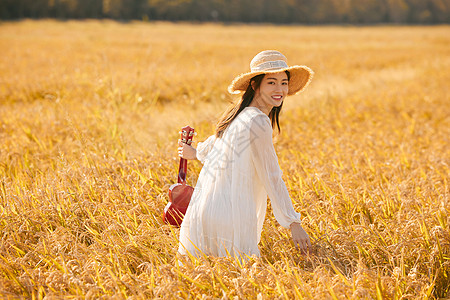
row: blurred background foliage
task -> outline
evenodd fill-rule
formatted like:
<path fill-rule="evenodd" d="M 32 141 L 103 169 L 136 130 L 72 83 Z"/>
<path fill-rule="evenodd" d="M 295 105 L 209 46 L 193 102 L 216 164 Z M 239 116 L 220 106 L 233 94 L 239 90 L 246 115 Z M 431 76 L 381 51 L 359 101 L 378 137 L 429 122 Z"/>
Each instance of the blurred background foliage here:
<path fill-rule="evenodd" d="M 109 18 L 121 20 L 154 20 L 187 21 L 250 22 L 256 23 L 263 22 L 288 24 L 293 23 L 311 24 L 344 23 L 361 24 L 394 23 L 425 24 L 448 23 L 450 19 L 450 0 L 304 0 L 151 0 L 0 0 L 0 19 L 40 18 L 76 19 L 93 18 Z"/>

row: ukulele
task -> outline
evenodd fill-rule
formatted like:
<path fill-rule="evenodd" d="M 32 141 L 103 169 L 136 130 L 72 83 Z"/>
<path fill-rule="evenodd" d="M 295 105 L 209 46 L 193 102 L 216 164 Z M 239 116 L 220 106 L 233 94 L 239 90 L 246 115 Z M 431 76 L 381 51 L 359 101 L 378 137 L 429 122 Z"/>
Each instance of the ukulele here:
<path fill-rule="evenodd" d="M 191 198 L 194 188 L 186 184 L 187 160 L 183 158 L 180 158 L 179 170 L 178 175 L 178 182 L 170 186 L 169 191 L 169 201 L 164 210 L 163 217 L 164 222 L 168 224 L 180 227 L 182 221 L 185 214 Z M 192 139 L 194 134 L 194 129 L 188 126 L 181 129 L 181 142 L 185 143 L 189 145 L 192 143 Z"/>

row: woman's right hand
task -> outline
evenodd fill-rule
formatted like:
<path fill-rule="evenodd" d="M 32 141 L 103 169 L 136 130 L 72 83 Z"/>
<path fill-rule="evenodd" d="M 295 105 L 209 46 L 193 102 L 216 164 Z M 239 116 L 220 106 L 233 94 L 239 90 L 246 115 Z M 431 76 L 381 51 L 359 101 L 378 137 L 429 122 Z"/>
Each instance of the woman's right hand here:
<path fill-rule="evenodd" d="M 179 139 L 178 142 L 179 145 L 178 150 L 178 155 L 183 158 L 189 160 L 197 159 L 196 154 L 196 149 L 189 145 L 185 143 L 182 143 Z"/>

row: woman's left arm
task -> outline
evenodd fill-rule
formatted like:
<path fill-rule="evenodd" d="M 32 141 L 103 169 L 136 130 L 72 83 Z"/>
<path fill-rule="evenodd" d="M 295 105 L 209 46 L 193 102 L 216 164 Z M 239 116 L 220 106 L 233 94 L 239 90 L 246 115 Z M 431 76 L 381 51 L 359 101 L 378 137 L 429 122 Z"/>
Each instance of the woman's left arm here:
<path fill-rule="evenodd" d="M 263 116 L 258 116 L 253 121 L 251 127 L 251 143 L 250 141 L 253 162 L 259 178 L 263 184 L 270 199 L 275 217 L 280 225 L 291 230 L 293 239 L 295 246 L 304 251 L 308 250 L 310 243 L 309 237 L 300 224 L 300 214 L 295 211 L 286 186 L 282 178 L 282 172 L 279 166 L 272 139 L 272 128 L 269 119 Z"/>

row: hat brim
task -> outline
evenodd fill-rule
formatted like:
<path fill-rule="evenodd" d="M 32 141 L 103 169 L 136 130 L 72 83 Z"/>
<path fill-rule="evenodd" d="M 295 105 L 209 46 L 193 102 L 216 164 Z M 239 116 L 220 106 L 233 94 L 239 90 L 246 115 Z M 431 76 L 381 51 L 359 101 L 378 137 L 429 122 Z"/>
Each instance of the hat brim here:
<path fill-rule="evenodd" d="M 285 71 L 289 71 L 290 75 L 288 95 L 294 95 L 301 92 L 308 86 L 312 79 L 314 73 L 309 67 L 305 66 L 299 66 L 294 66 L 273 70 L 269 70 L 253 72 L 243 73 L 236 77 L 228 87 L 228 92 L 232 94 L 238 94 L 241 92 L 245 91 L 250 83 L 251 78 L 261 74 L 270 74 L 277 73 Z"/>

